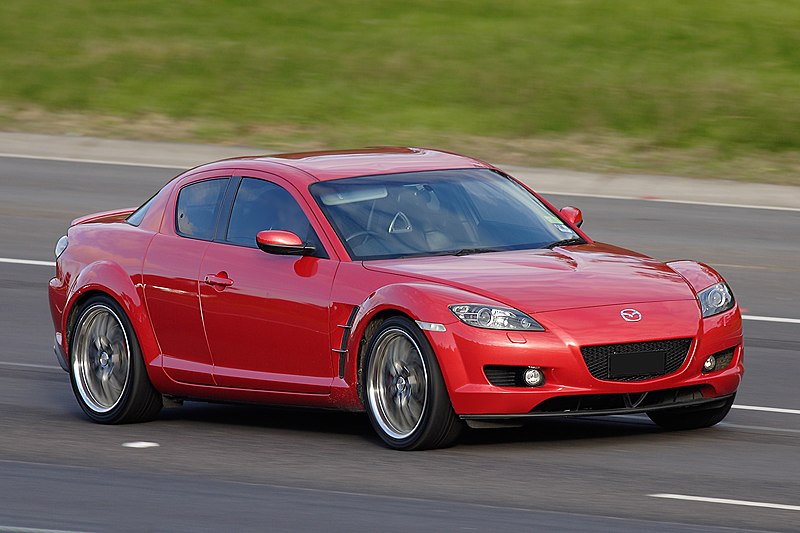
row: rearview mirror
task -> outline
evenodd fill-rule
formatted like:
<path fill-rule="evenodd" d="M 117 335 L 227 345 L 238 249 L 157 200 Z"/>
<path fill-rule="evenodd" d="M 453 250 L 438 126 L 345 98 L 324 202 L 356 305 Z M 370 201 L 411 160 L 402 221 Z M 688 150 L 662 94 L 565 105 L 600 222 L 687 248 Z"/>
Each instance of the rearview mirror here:
<path fill-rule="evenodd" d="M 581 226 L 583 222 L 583 219 L 581 210 L 575 207 L 569 206 L 564 206 L 560 211 L 561 215 L 570 223 L 577 227 Z"/>
<path fill-rule="evenodd" d="M 309 244 L 305 244 L 297 235 L 290 231 L 278 230 L 265 230 L 258 233 L 256 237 L 257 244 L 260 249 L 268 253 L 280 255 L 299 255 L 306 256 L 315 253 L 315 247 Z"/>

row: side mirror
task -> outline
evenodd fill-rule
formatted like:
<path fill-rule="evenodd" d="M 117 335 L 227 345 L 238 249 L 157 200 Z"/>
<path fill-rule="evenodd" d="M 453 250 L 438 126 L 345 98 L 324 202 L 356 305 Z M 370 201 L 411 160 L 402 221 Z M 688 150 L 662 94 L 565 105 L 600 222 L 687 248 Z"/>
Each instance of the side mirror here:
<path fill-rule="evenodd" d="M 569 206 L 566 206 L 559 210 L 561 214 L 568 222 L 579 228 L 583 223 L 583 219 L 581 210 L 575 207 Z"/>
<path fill-rule="evenodd" d="M 315 247 L 304 243 L 297 235 L 289 231 L 279 230 L 266 230 L 258 233 L 256 237 L 256 241 L 259 248 L 265 252 L 280 255 L 299 255 L 306 256 L 315 253 Z"/>

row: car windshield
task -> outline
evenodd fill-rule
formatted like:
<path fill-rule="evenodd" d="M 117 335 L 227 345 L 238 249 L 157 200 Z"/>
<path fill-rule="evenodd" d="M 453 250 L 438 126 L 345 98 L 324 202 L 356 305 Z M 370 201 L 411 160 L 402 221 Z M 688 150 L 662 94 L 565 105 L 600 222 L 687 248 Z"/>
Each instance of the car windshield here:
<path fill-rule="evenodd" d="M 462 255 L 498 251 L 543 248 L 559 243 L 574 244 L 582 241 L 576 233 L 533 195 L 510 178 L 490 169 L 461 169 L 415 172 L 341 179 L 312 184 L 310 191 L 353 259 L 364 260 L 437 255 Z"/>

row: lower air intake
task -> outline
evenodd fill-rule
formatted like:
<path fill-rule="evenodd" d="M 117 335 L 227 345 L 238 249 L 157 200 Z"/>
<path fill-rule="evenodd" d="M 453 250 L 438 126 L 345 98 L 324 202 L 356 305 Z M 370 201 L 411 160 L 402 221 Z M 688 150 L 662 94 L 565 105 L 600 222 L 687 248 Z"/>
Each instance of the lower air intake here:
<path fill-rule="evenodd" d="M 595 378 L 606 381 L 641 381 L 667 375 L 677 371 L 683 364 L 686 359 L 693 339 L 673 339 L 656 341 L 581 347 L 581 353 L 589 371 Z M 636 372 L 637 359 L 641 360 L 641 371 Z M 626 370 L 633 368 L 633 372 Z M 660 361 L 663 356 L 663 365 Z"/>

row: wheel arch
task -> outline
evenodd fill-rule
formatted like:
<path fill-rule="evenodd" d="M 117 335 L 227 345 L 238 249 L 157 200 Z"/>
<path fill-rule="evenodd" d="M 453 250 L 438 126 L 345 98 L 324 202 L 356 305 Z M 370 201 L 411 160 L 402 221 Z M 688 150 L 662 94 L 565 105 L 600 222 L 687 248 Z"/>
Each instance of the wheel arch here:
<path fill-rule="evenodd" d="M 433 342 L 418 322 L 416 331 L 413 317 L 395 308 L 387 308 L 374 314 L 364 329 L 364 333 L 359 340 L 358 365 L 359 378 L 357 385 L 359 397 L 376 432 L 392 449 L 411 450 L 445 447 L 455 443 L 464 426 L 453 410 L 449 386 L 444 381 L 442 361 Z M 416 346 L 416 355 L 404 356 L 400 371 L 394 362 L 392 376 L 387 376 L 383 370 L 386 362 L 386 350 L 381 348 L 384 338 L 390 343 L 401 337 L 405 337 Z M 412 397 L 417 398 L 417 410 L 399 399 L 399 395 L 403 395 L 409 403 Z M 424 400 L 419 399 L 419 391 L 424 391 Z M 389 383 L 397 383 L 396 391 L 390 387 Z"/>
<path fill-rule="evenodd" d="M 422 334 L 430 345 L 442 373 L 449 395 L 451 380 L 449 374 L 454 370 L 449 367 L 458 360 L 458 354 L 453 337 L 449 330 L 449 325 L 459 322 L 447 306 L 455 303 L 470 302 L 483 302 L 496 305 L 492 300 L 459 289 L 437 284 L 420 282 L 390 284 L 380 288 L 371 294 L 360 306 L 352 326 L 352 333 L 348 341 L 348 353 L 353 354 L 346 370 L 346 379 L 356 386 L 358 397 L 363 406 L 364 398 L 363 366 L 367 346 L 371 337 L 383 321 L 394 316 L 403 316 L 414 322 L 420 321 L 444 325 L 444 332 L 422 330 Z"/>
<path fill-rule="evenodd" d="M 110 293 L 97 288 L 93 288 L 85 291 L 78 295 L 71 304 L 68 304 L 64 328 L 65 344 L 65 353 L 70 354 L 73 330 L 80 310 L 87 301 L 94 297 L 101 296 L 105 296 L 114 299 Z"/>
<path fill-rule="evenodd" d="M 379 311 L 373 313 L 366 321 L 360 335 L 356 337 L 357 345 L 356 343 L 357 350 L 355 360 L 355 381 L 359 400 L 366 405 L 363 374 L 364 366 L 364 358 L 366 354 L 366 348 L 375 332 L 379 329 L 381 324 L 386 320 L 393 317 L 400 316 L 413 320 L 411 316 L 402 310 L 395 308 L 388 307 Z"/>
<path fill-rule="evenodd" d="M 82 269 L 71 286 L 65 307 L 63 328 L 64 334 L 64 348 L 69 360 L 71 350 L 72 334 L 80 310 L 87 301 L 96 296 L 106 296 L 119 305 L 129 322 L 139 343 L 148 373 L 150 373 L 150 362 L 160 353 L 142 295 L 130 275 L 119 265 L 110 261 L 99 261 L 88 265 Z"/>

